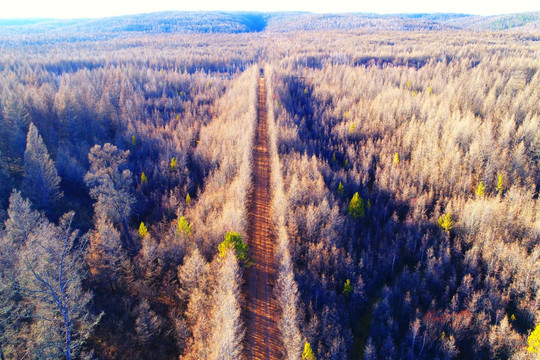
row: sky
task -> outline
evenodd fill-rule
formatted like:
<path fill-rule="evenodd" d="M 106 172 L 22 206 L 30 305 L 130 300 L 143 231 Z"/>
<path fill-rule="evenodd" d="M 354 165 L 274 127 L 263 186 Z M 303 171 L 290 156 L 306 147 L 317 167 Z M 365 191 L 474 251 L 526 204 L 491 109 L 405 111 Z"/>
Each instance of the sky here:
<path fill-rule="evenodd" d="M 540 0 L 451 0 L 447 1 L 429 0 L 329 0 L 322 1 L 314 0 L 271 0 L 267 1 L 245 0 L 91 0 L 5 0 L 0 10 L 0 18 L 94 18 L 161 11 L 178 10 L 259 11 L 265 12 L 274 11 L 306 11 L 318 13 L 355 12 L 366 12 L 386 14 L 391 13 L 428 13 L 441 12 L 464 13 L 482 15 L 489 15 L 533 11 L 540 11 Z"/>

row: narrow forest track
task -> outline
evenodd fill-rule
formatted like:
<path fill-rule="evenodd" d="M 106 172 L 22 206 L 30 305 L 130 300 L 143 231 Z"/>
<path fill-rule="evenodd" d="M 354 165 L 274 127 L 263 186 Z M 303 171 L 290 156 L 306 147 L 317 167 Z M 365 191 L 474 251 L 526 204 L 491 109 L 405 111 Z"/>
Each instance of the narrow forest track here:
<path fill-rule="evenodd" d="M 253 261 L 253 265 L 247 269 L 247 321 L 246 350 L 248 359 L 278 359 L 282 357 L 281 338 L 278 328 L 279 310 L 277 302 L 273 292 L 277 266 L 274 254 L 274 239 L 271 233 L 270 206 L 270 163 L 266 101 L 265 82 L 262 69 L 258 84 L 258 122 L 255 137 L 255 146 L 253 150 L 253 184 L 249 207 L 248 222 L 249 255 Z"/>

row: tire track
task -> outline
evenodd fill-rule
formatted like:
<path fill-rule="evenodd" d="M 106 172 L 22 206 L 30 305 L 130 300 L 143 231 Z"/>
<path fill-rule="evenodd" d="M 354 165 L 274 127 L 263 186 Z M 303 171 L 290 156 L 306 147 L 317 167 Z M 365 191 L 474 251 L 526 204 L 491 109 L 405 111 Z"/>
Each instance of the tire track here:
<path fill-rule="evenodd" d="M 262 359 L 275 360 L 282 358 L 281 339 L 277 324 L 280 315 L 275 297 L 273 293 L 277 266 L 274 255 L 274 241 L 271 233 L 270 206 L 271 197 L 270 190 L 270 163 L 266 106 L 266 95 L 264 78 L 262 70 L 258 83 L 258 121 L 255 138 L 255 146 L 253 150 L 253 186 L 250 201 L 248 218 L 249 224 L 248 235 L 250 256 L 253 261 L 253 265 L 247 269 L 247 283 L 248 287 L 247 302 L 247 342 L 246 347 L 248 359 Z"/>

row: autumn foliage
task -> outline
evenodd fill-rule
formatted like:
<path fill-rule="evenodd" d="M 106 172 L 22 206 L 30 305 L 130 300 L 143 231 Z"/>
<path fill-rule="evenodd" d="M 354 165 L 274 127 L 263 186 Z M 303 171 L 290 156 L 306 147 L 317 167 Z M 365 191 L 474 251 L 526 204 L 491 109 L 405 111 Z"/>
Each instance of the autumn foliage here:
<path fill-rule="evenodd" d="M 538 62 L 538 37 L 532 33 L 444 31 L 413 31 L 415 22 L 360 17 L 362 26 L 383 22 L 389 32 L 363 32 L 337 17 L 299 15 L 287 29 L 301 28 L 306 31 L 229 34 L 134 32 L 117 29 L 90 33 L 83 31 L 17 34 L 13 28 L 0 30 L 0 348 L 4 358 L 199 359 L 245 359 L 244 272 L 248 263 L 247 206 L 252 185 L 251 175 L 259 65 L 265 63 L 271 180 L 271 225 L 277 266 L 274 293 L 279 305 L 279 327 L 284 359 L 526 359 L 539 355 L 540 239 L 538 192 L 540 188 L 540 70 Z M 322 23 L 341 30 L 318 31 Z"/>

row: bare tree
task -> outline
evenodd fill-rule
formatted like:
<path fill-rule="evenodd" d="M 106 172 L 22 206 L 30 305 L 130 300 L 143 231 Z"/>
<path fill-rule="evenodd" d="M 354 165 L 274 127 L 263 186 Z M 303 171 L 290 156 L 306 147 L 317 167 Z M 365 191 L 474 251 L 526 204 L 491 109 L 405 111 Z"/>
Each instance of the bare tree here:
<path fill-rule="evenodd" d="M 84 179 L 87 185 L 90 189 L 90 194 L 97 202 L 95 205 L 95 213 L 99 216 L 105 216 L 114 222 L 122 221 L 127 240 L 126 246 L 129 250 L 133 250 L 134 244 L 130 234 L 127 219 L 131 211 L 131 206 L 135 202 L 130 192 L 130 188 L 132 181 L 131 173 L 128 169 L 120 170 L 125 164 L 129 155 L 129 151 L 124 151 L 120 150 L 115 146 L 108 143 L 102 146 L 96 145 L 91 149 L 89 154 L 90 168 Z"/>
<path fill-rule="evenodd" d="M 59 177 L 53 161 L 49 156 L 47 149 L 42 139 L 33 123 L 30 123 L 24 156 L 24 163 L 25 175 L 23 185 L 25 192 L 36 208 L 44 210 L 50 215 L 56 204 L 63 194 L 60 190 L 60 184 L 61 178 Z"/>
<path fill-rule="evenodd" d="M 30 116 L 26 107 L 19 96 L 10 95 L 3 104 L 3 116 L 0 120 L 0 147 L 11 174 L 22 174 L 22 161 L 25 143 L 25 134 L 28 128 L 30 121 Z"/>
<path fill-rule="evenodd" d="M 1 212 L 3 212 L 3 208 L 7 205 L 7 201 L 9 193 L 12 189 L 13 183 L 12 179 L 8 172 L 7 163 L 3 160 L 1 150 L 0 152 L 0 208 L 2 208 Z M 2 216 L 0 213 L 0 221 L 2 220 Z"/>
<path fill-rule="evenodd" d="M 155 312 L 151 310 L 149 302 L 144 298 L 141 304 L 134 310 L 137 315 L 135 324 L 135 328 L 138 338 L 139 342 L 144 346 L 148 346 L 158 335 L 163 322 L 160 318 Z"/>
<path fill-rule="evenodd" d="M 17 265 L 21 250 L 28 241 L 30 235 L 43 221 L 40 215 L 35 211 L 31 210 L 31 205 L 29 200 L 22 198 L 20 193 L 14 189 L 9 199 L 8 218 L 5 223 L 5 230 L 0 236 L 0 299 L 2 299 L 0 306 L 0 354 L 3 359 L 4 353 L 4 344 L 8 343 L 13 344 L 21 342 L 13 332 L 14 325 L 29 311 L 20 300 L 20 292 L 17 286 L 17 275 L 19 272 Z"/>
<path fill-rule="evenodd" d="M 214 305 L 212 323 L 212 335 L 210 343 L 211 351 L 211 358 L 218 360 L 233 360 L 242 358 L 242 344 L 244 332 L 240 316 L 240 308 L 239 301 L 240 269 L 233 249 L 229 249 L 219 265 L 216 288 L 214 295 Z"/>
<path fill-rule="evenodd" d="M 184 300 L 189 299 L 190 295 L 197 287 L 201 287 L 201 283 L 204 282 L 208 272 L 208 265 L 196 247 L 188 257 L 185 260 L 184 264 L 178 267 L 177 275 L 180 285 L 180 289 L 178 292 L 179 297 Z"/>
<path fill-rule="evenodd" d="M 109 220 L 102 216 L 97 219 L 96 228 L 92 233 L 89 240 L 89 248 L 86 256 L 86 260 L 89 267 L 90 278 L 97 286 L 109 286 L 111 291 L 115 291 L 119 285 L 126 285 L 125 281 L 122 277 L 123 270 L 129 265 L 129 261 L 122 247 L 120 234 Z"/>
<path fill-rule="evenodd" d="M 38 357 L 53 357 L 62 356 L 69 360 L 78 356 L 84 343 L 101 317 L 91 314 L 88 307 L 92 297 L 91 293 L 83 291 L 81 283 L 85 275 L 83 267 L 83 256 L 85 249 L 85 238 L 79 239 L 77 231 L 71 229 L 74 213 L 70 212 L 62 217 L 59 226 L 45 222 L 31 234 L 20 258 L 20 265 L 21 272 L 18 279 L 21 293 L 27 298 L 32 309 L 33 323 L 33 331 L 38 333 L 34 345 L 34 351 Z"/>
<path fill-rule="evenodd" d="M 20 192 L 16 190 L 13 190 L 9 201 L 8 214 L 8 218 L 5 223 L 6 233 L 5 237 L 6 241 L 14 246 L 19 247 L 25 244 L 28 240 L 31 233 L 41 220 L 41 216 L 38 212 L 31 209 L 31 204 L 29 200 L 22 197 Z"/>

